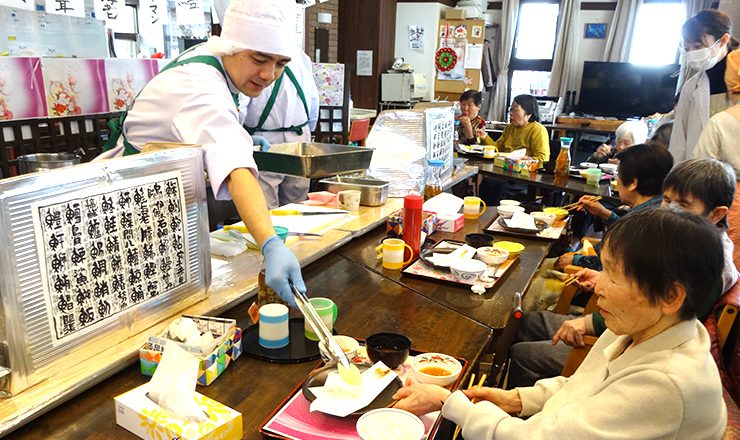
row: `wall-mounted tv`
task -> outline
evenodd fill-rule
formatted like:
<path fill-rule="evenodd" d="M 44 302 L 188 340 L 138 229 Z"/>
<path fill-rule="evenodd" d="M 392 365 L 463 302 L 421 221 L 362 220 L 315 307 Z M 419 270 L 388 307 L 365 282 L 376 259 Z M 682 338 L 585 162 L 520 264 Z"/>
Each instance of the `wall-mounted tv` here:
<path fill-rule="evenodd" d="M 676 92 L 678 65 L 650 66 L 637 65 L 629 63 L 601 62 L 586 61 L 584 65 L 579 102 L 577 109 L 580 113 L 599 116 L 614 117 L 622 119 L 628 117 L 643 117 L 657 112 L 665 113 L 671 110 Z"/>

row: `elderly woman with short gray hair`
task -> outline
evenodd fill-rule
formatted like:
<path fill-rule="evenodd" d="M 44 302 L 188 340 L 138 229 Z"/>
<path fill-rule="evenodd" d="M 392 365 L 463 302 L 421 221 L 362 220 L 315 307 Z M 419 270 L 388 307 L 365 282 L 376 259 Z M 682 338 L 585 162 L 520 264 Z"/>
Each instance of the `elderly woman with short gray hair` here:
<path fill-rule="evenodd" d="M 616 137 L 615 146 L 604 144 L 598 147 L 596 151 L 588 158 L 587 162 L 598 163 L 618 163 L 614 156 L 619 153 L 634 145 L 646 143 L 648 132 L 648 126 L 643 121 L 626 121 L 617 128 L 615 135 Z"/>

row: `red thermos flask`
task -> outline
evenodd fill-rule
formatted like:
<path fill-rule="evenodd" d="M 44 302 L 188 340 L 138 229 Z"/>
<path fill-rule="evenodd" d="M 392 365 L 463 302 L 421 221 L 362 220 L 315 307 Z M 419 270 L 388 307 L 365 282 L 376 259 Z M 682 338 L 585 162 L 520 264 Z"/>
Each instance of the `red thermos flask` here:
<path fill-rule="evenodd" d="M 417 258 L 419 256 L 421 236 L 422 216 L 423 197 L 419 195 L 407 195 L 404 199 L 404 209 L 402 229 L 402 234 L 404 242 L 409 245 L 412 250 L 413 258 Z M 404 259 L 408 259 L 406 256 Z"/>

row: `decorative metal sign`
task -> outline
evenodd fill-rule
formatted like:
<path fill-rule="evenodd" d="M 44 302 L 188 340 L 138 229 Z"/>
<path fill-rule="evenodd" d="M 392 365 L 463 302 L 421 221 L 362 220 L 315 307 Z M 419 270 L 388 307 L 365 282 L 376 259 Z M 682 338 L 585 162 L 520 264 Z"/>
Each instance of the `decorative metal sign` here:
<path fill-rule="evenodd" d="M 183 221 L 186 217 L 183 184 L 179 170 L 121 182 L 82 196 L 75 192 L 75 198 L 60 198 L 35 204 L 31 208 L 45 296 L 54 345 L 82 335 L 86 330 L 123 312 L 161 296 L 189 282 L 187 238 Z"/>

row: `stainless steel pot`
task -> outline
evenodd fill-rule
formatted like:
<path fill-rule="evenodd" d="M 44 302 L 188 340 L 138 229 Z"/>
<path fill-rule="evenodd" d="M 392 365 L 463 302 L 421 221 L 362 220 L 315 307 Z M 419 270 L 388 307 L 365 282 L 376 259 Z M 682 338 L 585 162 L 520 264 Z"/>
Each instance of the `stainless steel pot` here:
<path fill-rule="evenodd" d="M 31 154 L 18 157 L 19 170 L 20 174 L 26 174 L 41 171 L 47 171 L 51 169 L 61 168 L 75 165 L 80 163 L 81 157 L 78 155 L 70 153 L 40 153 L 38 154 Z"/>

